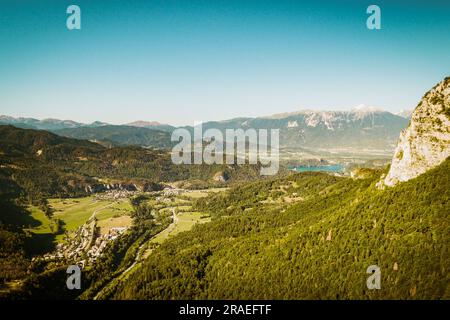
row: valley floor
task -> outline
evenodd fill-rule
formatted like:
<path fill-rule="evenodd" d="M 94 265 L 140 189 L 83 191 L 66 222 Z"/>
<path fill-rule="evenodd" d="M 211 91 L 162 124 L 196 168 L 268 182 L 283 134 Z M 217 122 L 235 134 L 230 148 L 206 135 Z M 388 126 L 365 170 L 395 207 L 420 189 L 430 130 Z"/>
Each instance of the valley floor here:
<path fill-rule="evenodd" d="M 114 240 L 123 232 L 132 227 L 136 219 L 133 214 L 132 198 L 142 197 L 145 199 L 140 205 L 144 204 L 152 208 L 153 215 L 157 224 L 164 225 L 161 219 L 168 218 L 171 222 L 155 234 L 143 241 L 140 237 L 130 247 L 139 245 L 133 254 L 132 263 L 125 269 L 117 273 L 102 287 L 97 289 L 94 299 L 102 299 L 103 292 L 107 292 L 119 282 L 124 281 L 130 273 L 136 270 L 137 266 L 149 256 L 153 250 L 170 238 L 184 231 L 188 231 L 196 224 L 210 222 L 210 215 L 193 210 L 192 201 L 213 194 L 223 192 L 226 188 L 200 190 L 168 189 L 161 192 L 141 193 L 135 193 L 119 197 L 113 197 L 114 193 L 106 194 L 98 194 L 82 198 L 50 199 L 48 201 L 52 213 L 49 217 L 38 206 L 32 206 L 28 208 L 32 218 L 36 221 L 34 225 L 25 230 L 32 235 L 30 239 L 36 255 L 34 259 L 43 259 L 47 261 L 71 261 L 85 266 L 94 262 L 102 253 L 109 241 Z M 85 258 L 86 254 L 90 257 L 94 247 L 95 254 L 91 260 Z M 99 239 L 104 239 L 104 244 L 98 245 Z M 10 282 L 9 286 L 15 285 L 20 287 L 20 283 L 16 284 Z M 113 233 L 119 229 L 121 233 Z"/>

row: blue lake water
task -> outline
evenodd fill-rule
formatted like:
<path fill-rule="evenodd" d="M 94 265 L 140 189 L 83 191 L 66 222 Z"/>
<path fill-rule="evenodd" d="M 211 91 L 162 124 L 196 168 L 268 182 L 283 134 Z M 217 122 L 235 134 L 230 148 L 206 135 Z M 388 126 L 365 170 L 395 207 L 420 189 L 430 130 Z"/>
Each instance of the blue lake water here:
<path fill-rule="evenodd" d="M 321 171 L 330 172 L 343 172 L 344 170 L 344 166 L 339 164 L 335 164 L 335 165 L 312 166 L 297 166 L 289 168 L 298 172 L 306 172 L 310 171 L 317 172 Z"/>

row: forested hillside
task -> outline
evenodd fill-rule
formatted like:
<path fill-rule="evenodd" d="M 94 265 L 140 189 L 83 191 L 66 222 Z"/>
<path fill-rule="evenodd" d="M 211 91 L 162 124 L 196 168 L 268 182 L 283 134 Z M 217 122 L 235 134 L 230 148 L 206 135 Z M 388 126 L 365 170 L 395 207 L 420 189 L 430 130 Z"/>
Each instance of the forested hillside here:
<path fill-rule="evenodd" d="M 160 189 L 165 183 L 183 180 L 185 185 L 194 187 L 199 186 L 206 187 L 231 184 L 235 182 L 249 180 L 259 177 L 259 166 L 255 165 L 242 166 L 210 165 L 174 165 L 168 152 L 136 147 L 124 147 L 106 148 L 98 144 L 87 141 L 61 137 L 46 131 L 22 129 L 11 126 L 0 126 L 0 200 L 0 289 L 3 282 L 21 278 L 26 276 L 31 257 L 27 243 L 33 242 L 33 238 L 23 230 L 40 224 L 29 214 L 28 205 L 38 206 L 50 219 L 53 211 L 48 203 L 47 198 L 63 198 L 85 196 L 106 185 L 116 185 L 126 188 L 137 188 L 143 191 L 148 191 L 155 186 Z M 227 181 L 216 181 L 212 178 L 218 174 L 227 177 Z"/>
<path fill-rule="evenodd" d="M 375 185 L 381 173 L 376 171 L 364 179 L 335 178 L 324 174 L 300 174 L 281 180 L 254 183 L 230 190 L 225 196 L 217 195 L 196 204 L 204 210 L 209 210 L 215 218 L 211 223 L 195 226 L 192 231 L 183 233 L 165 242 L 150 256 L 144 265 L 116 288 L 114 297 L 121 299 L 356 299 L 431 299 L 450 298 L 450 254 L 448 245 L 450 238 L 450 158 L 442 164 L 419 177 L 386 190 L 377 190 Z M 366 270 L 371 265 L 378 265 L 381 270 L 381 290 L 368 290 L 366 286 Z"/>
<path fill-rule="evenodd" d="M 174 165 L 168 152 L 136 147 L 124 147 L 106 148 L 88 141 L 67 138 L 58 136 L 45 131 L 25 130 L 10 126 L 0 126 L 0 162 L 3 179 L 10 179 L 15 184 L 20 187 L 22 196 L 27 196 L 31 199 L 38 199 L 53 196 L 65 197 L 81 195 L 86 193 L 85 187 L 112 181 L 126 182 L 142 185 L 148 182 L 167 182 L 185 180 L 210 180 L 218 173 L 226 175 L 228 182 L 252 179 L 259 176 L 259 166 L 215 165 Z M 12 188 L 4 186 L 0 188 L 6 192 Z"/>
<path fill-rule="evenodd" d="M 103 125 L 105 126 L 93 127 L 88 127 L 66 128 L 52 131 L 55 133 L 62 136 L 79 139 L 94 140 L 106 144 L 118 145 L 119 146 L 131 145 L 151 147 L 164 149 L 165 148 L 169 148 L 173 145 L 170 139 L 170 133 L 165 131 L 148 128 L 137 127 L 125 125 Z"/>
<path fill-rule="evenodd" d="M 153 218 L 144 215 L 143 220 L 136 218 L 131 231 L 107 248 L 106 253 L 88 273 L 83 291 L 75 294 L 71 291 L 65 298 L 91 298 L 105 286 L 104 298 L 129 299 L 359 299 L 431 299 L 450 298 L 449 276 L 450 256 L 448 245 L 450 238 L 450 224 L 447 216 L 450 211 L 450 158 L 438 167 L 416 178 L 381 191 L 375 186 L 383 172 L 367 169 L 356 180 L 323 173 L 299 173 L 235 185 L 222 182 L 231 187 L 228 191 L 195 200 L 192 210 L 211 216 L 212 222 L 195 225 L 192 230 L 179 233 L 163 242 L 125 277 L 117 277 L 130 265 L 138 247 L 169 224 L 167 219 L 154 223 Z M 65 269 L 58 268 L 30 275 L 30 270 L 38 271 L 40 267 L 35 265 L 30 269 L 30 257 L 27 245 L 31 236 L 22 230 L 35 223 L 25 207 L 32 202 L 47 214 L 47 197 L 68 197 L 86 193 L 84 186 L 109 181 L 128 181 L 132 183 L 190 180 L 195 185 L 200 182 L 216 184 L 212 178 L 219 172 L 230 181 L 246 181 L 258 176 L 258 166 L 174 166 L 165 152 L 132 147 L 106 148 L 94 143 L 60 137 L 47 132 L 0 126 L 3 137 L 0 144 L 0 210 L 0 279 L 11 284 L 14 279 L 26 278 L 22 290 L 15 293 L 17 298 L 60 296 L 59 292 L 49 290 L 53 284 L 65 282 Z M 381 269 L 381 290 L 368 290 L 366 286 L 366 268 L 377 264 Z M 146 207 L 145 212 L 152 212 L 153 207 Z"/>

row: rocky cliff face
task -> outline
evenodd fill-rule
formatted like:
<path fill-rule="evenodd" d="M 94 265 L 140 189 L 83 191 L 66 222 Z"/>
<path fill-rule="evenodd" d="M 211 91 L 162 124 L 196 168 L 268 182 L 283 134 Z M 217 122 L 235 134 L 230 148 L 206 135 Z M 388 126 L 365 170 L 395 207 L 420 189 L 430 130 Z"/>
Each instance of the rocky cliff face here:
<path fill-rule="evenodd" d="M 92 184 L 85 186 L 85 192 L 90 194 L 104 192 L 109 190 L 130 191 L 137 191 L 142 189 L 135 184 L 129 183 L 116 183 L 114 184 Z"/>
<path fill-rule="evenodd" d="M 394 154 L 389 172 L 380 185 L 392 186 L 398 183 L 412 179 L 443 162 L 446 158 L 450 156 L 450 77 L 447 77 L 428 92 L 427 92 L 413 112 L 409 126 L 401 132 L 399 140 Z"/>

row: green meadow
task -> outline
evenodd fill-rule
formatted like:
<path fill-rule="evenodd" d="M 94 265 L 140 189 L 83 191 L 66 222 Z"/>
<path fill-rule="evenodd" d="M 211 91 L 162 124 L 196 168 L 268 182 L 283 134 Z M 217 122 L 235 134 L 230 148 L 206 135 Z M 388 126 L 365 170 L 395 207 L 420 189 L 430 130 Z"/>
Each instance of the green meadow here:
<path fill-rule="evenodd" d="M 37 207 L 31 205 L 29 208 L 30 213 L 33 218 L 38 221 L 38 225 L 26 230 L 36 235 L 47 235 L 47 239 L 50 235 L 56 244 L 64 241 L 65 232 L 69 233 L 76 230 L 91 218 L 94 214 L 99 223 L 118 217 L 125 215 L 129 215 L 132 209 L 131 205 L 127 199 L 115 200 L 99 200 L 92 196 L 88 197 L 67 199 L 48 199 L 49 204 L 54 211 L 51 219 L 45 216 L 44 212 Z M 51 225 L 58 218 L 62 223 L 63 231 L 56 234 L 52 231 Z"/>
<path fill-rule="evenodd" d="M 166 240 L 170 237 L 184 231 L 189 231 L 195 224 L 209 222 L 211 217 L 204 217 L 205 213 L 195 212 L 181 212 L 177 214 L 177 221 L 168 228 L 163 231 L 154 237 L 150 242 L 153 243 L 160 244 Z"/>

